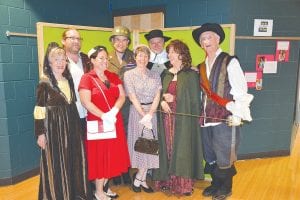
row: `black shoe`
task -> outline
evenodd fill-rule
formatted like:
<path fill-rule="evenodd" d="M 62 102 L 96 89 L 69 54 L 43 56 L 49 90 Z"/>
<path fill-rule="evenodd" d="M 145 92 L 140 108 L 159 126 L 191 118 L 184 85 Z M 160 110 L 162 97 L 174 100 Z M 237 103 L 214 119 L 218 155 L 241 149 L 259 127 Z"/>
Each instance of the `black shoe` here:
<path fill-rule="evenodd" d="M 137 193 L 140 192 L 141 192 L 141 187 L 140 186 L 138 187 L 134 185 L 134 181 L 136 177 L 137 172 L 136 171 L 133 175 L 132 180 L 132 190 Z"/>
<path fill-rule="evenodd" d="M 131 185 L 132 182 L 130 177 L 129 172 L 122 174 L 123 182 L 125 185 Z"/>
<path fill-rule="evenodd" d="M 217 193 L 218 189 L 216 186 L 212 185 L 211 185 L 207 187 L 203 190 L 202 195 L 206 197 L 211 196 L 213 196 Z"/>
<path fill-rule="evenodd" d="M 193 194 L 194 190 L 193 188 L 191 192 L 188 192 L 182 194 L 186 196 L 191 196 Z"/>
<path fill-rule="evenodd" d="M 103 191 L 106 192 L 108 191 L 109 185 L 109 179 L 103 187 Z"/>
<path fill-rule="evenodd" d="M 187 193 L 183 193 L 183 195 L 187 196 L 191 196 L 192 194 L 192 192 L 185 192 Z"/>
<path fill-rule="evenodd" d="M 149 185 L 148 188 L 145 187 L 141 185 L 141 189 L 142 188 L 144 192 L 149 193 L 153 193 L 154 191 Z"/>
<path fill-rule="evenodd" d="M 116 185 L 121 185 L 121 176 L 116 176 L 118 177 L 114 177 L 113 180 L 113 184 Z"/>
<path fill-rule="evenodd" d="M 213 195 L 212 200 L 226 200 L 227 197 L 232 195 L 232 193 L 233 192 L 229 191 L 222 190 L 221 189 L 217 191 L 215 195 Z"/>
<path fill-rule="evenodd" d="M 132 185 L 132 190 L 137 193 L 141 192 L 141 187 L 138 187 L 133 184 Z"/>
<path fill-rule="evenodd" d="M 160 187 L 161 191 L 167 191 L 171 189 L 167 186 L 162 186 Z"/>

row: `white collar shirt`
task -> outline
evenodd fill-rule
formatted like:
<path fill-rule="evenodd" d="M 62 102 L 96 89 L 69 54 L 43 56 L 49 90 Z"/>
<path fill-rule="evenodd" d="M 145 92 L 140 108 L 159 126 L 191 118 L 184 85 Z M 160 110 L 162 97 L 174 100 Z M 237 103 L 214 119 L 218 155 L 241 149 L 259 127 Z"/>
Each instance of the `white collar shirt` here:
<path fill-rule="evenodd" d="M 247 83 L 239 62 L 236 58 L 233 58 L 229 63 L 227 69 L 228 77 L 231 88 L 230 93 L 233 97 L 235 107 L 233 110 L 229 110 L 233 113 L 232 114 L 237 116 L 245 120 L 250 121 L 252 120 L 250 113 L 249 105 L 253 98 L 252 94 L 248 94 L 248 92 Z M 210 74 L 212 66 L 213 66 L 216 59 L 222 51 L 221 47 L 216 51 L 216 55 L 215 58 L 211 64 L 211 66 L 209 66 L 208 62 L 208 58 L 205 59 L 206 68 L 208 80 L 210 75 Z M 204 121 L 204 127 L 209 126 L 214 126 L 219 124 L 221 123 L 205 123 Z M 206 106 L 206 98 L 205 96 L 204 109 Z"/>
<path fill-rule="evenodd" d="M 81 56 L 77 63 L 75 63 L 72 59 L 68 58 L 68 59 L 69 60 L 68 67 L 73 79 L 75 92 L 76 98 L 76 104 L 77 108 L 80 118 L 85 118 L 87 114 L 87 112 L 85 108 L 81 104 L 79 95 L 78 88 L 81 78 L 84 73 L 82 61 Z"/>

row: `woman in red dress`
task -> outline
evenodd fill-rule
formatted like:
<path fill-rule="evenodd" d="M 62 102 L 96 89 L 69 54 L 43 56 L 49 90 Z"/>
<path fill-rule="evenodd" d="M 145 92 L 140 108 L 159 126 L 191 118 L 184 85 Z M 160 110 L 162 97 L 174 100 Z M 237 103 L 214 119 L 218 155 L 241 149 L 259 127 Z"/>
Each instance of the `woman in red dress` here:
<path fill-rule="evenodd" d="M 93 70 L 82 76 L 81 81 L 78 88 L 82 104 L 88 110 L 87 120 L 97 120 L 106 122 L 115 123 L 116 129 L 116 138 L 95 140 L 86 140 L 86 147 L 88 166 L 88 178 L 95 181 L 96 188 L 95 195 L 96 199 L 106 200 L 108 199 L 117 197 L 118 195 L 114 193 L 107 187 L 105 187 L 108 179 L 113 177 L 118 176 L 122 173 L 127 172 L 130 165 L 130 161 L 128 151 L 122 117 L 119 111 L 125 100 L 125 93 L 122 84 L 122 82 L 115 73 L 112 73 L 107 70 L 108 58 L 108 54 L 106 48 L 103 46 L 97 46 L 89 51 L 88 55 L 93 65 Z M 98 88 L 101 87 L 102 91 Z"/>

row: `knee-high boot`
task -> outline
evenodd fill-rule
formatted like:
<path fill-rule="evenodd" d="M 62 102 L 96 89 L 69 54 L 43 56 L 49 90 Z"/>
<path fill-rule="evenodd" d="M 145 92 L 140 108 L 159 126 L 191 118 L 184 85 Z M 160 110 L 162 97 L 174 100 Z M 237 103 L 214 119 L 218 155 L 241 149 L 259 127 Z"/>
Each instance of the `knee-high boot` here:
<path fill-rule="evenodd" d="M 221 169 L 218 167 L 215 168 L 215 174 L 218 178 L 220 180 L 220 184 L 221 184 L 215 195 L 213 195 L 213 200 L 224 200 L 229 196 L 232 194 L 232 183 L 233 177 L 236 173 L 236 170 L 233 164 L 230 168 L 225 169 Z"/>
<path fill-rule="evenodd" d="M 217 167 L 217 163 L 211 164 L 206 163 L 204 170 L 204 173 L 209 174 L 210 174 L 212 179 L 211 184 L 211 185 L 205 188 L 202 193 L 203 196 L 211 196 L 215 195 L 217 191 L 221 184 L 220 180 L 215 174 L 215 168 Z"/>

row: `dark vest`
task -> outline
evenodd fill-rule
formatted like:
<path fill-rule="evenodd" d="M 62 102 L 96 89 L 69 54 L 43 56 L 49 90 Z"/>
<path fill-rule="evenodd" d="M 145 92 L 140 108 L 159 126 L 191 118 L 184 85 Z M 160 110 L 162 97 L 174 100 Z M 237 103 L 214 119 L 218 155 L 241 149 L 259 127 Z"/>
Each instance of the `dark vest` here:
<path fill-rule="evenodd" d="M 228 54 L 222 51 L 216 59 L 211 71 L 209 78 L 210 86 L 212 91 L 221 97 L 229 100 L 233 100 L 233 96 L 230 93 L 231 88 L 228 77 L 227 69 L 228 65 L 232 58 L 236 58 L 235 56 L 231 56 Z M 227 111 L 225 107 L 221 106 L 213 101 L 207 97 L 205 111 L 204 113 L 204 109 L 202 109 L 201 115 L 203 116 L 210 117 L 205 119 L 205 123 L 212 122 L 222 122 L 224 121 L 218 119 L 226 119 L 231 113 Z M 203 91 L 202 100 L 203 98 L 202 104 L 202 108 L 205 108 L 204 107 L 204 100 L 206 95 Z M 204 118 L 200 118 L 200 122 L 202 126 L 204 123 Z M 202 67 L 206 67 L 205 63 L 198 66 Z M 200 78 L 200 82 L 202 81 Z"/>

